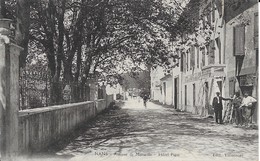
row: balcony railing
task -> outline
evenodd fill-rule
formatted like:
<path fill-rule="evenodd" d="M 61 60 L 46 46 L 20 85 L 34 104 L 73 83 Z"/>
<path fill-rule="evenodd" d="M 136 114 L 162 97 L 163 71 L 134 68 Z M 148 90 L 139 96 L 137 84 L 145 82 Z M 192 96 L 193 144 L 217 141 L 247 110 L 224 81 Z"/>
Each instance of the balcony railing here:
<path fill-rule="evenodd" d="M 218 77 L 224 77 L 225 75 L 225 69 L 226 65 L 224 64 L 212 64 L 202 67 L 202 77 L 213 77 L 211 76 Z"/>

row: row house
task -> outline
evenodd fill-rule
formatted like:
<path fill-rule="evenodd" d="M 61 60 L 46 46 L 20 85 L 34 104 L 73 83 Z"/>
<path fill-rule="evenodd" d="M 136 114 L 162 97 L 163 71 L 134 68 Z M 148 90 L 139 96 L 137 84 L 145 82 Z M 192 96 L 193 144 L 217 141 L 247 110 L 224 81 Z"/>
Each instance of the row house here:
<path fill-rule="evenodd" d="M 174 67 L 171 69 L 166 69 L 162 67 L 158 66 L 157 68 L 151 70 L 151 99 L 159 102 L 166 105 L 171 105 L 175 108 L 179 108 L 178 107 L 181 103 L 181 89 L 180 84 L 181 86 L 181 78 L 182 78 L 180 70 L 180 58 L 175 61 L 171 61 L 171 65 Z M 179 53 L 178 56 L 180 56 Z"/>
<path fill-rule="evenodd" d="M 204 116 L 206 116 L 213 113 L 211 106 L 211 104 L 216 92 L 220 92 L 224 96 L 223 90 L 225 87 L 224 78 L 225 80 L 226 66 L 224 56 L 224 21 L 223 19 L 224 11 L 222 7 L 223 5 L 221 1 L 203 0 L 200 8 L 199 15 L 199 23 L 197 29 L 194 33 L 189 34 L 184 38 L 187 43 L 185 44 L 186 50 L 181 52 L 181 66 L 180 70 L 182 73 L 181 89 L 182 93 L 181 96 L 182 98 L 180 106 L 179 104 L 180 109 Z M 194 42 L 189 42 L 192 38 Z"/>
<path fill-rule="evenodd" d="M 160 79 L 164 76 L 163 69 L 162 67 L 157 67 L 156 69 L 152 68 L 150 73 L 151 81 L 151 90 L 150 99 L 155 100 L 153 101 L 158 101 L 162 100 L 161 97 L 161 84 Z"/>
<path fill-rule="evenodd" d="M 171 70 L 167 70 L 164 68 L 159 66 L 154 69 L 151 69 L 151 74 L 150 72 L 151 78 L 151 96 L 150 96 L 152 100 L 157 101 L 163 104 L 170 105 L 172 105 L 172 77 Z"/>

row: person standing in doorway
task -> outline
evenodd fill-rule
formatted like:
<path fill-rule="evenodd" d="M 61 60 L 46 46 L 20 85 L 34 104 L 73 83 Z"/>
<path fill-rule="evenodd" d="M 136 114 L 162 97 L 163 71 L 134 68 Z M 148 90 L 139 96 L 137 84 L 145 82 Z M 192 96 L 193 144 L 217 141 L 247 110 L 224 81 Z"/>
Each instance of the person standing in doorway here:
<path fill-rule="evenodd" d="M 244 99 L 243 97 L 242 103 L 240 107 L 241 110 L 242 108 L 242 115 L 244 119 L 246 127 L 247 125 L 248 127 L 248 125 L 250 121 L 251 116 L 253 115 L 253 111 L 256 103 L 257 101 L 256 99 L 251 96 L 249 96 L 248 92 L 245 92 L 244 95 Z"/>
<path fill-rule="evenodd" d="M 223 124 L 222 115 L 223 106 L 222 101 L 225 100 L 223 101 L 232 100 L 228 98 L 222 98 L 224 97 L 220 96 L 220 92 L 216 92 L 216 97 L 213 98 L 213 102 L 212 104 L 214 109 L 215 115 L 216 123 L 221 124 Z"/>

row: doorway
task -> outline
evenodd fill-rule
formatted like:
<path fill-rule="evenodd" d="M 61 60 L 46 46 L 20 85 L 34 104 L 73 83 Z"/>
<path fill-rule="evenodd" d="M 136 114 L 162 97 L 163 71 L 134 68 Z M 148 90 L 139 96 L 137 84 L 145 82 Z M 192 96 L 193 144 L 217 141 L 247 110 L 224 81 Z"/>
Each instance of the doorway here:
<path fill-rule="evenodd" d="M 164 102 L 162 103 L 166 104 L 166 92 L 167 94 L 166 89 L 166 82 L 163 82 L 163 88 Z"/>
<path fill-rule="evenodd" d="M 204 87 L 205 99 L 205 108 L 208 109 L 209 103 L 208 95 L 209 87 L 208 82 L 205 82 L 204 86 L 205 88 Z"/>
<path fill-rule="evenodd" d="M 222 97 L 222 88 L 223 84 L 222 86 L 222 81 L 217 81 L 217 86 L 218 84 L 219 91 Z"/>
<path fill-rule="evenodd" d="M 178 107 L 179 101 L 178 103 L 179 97 L 179 78 L 178 77 L 174 79 L 174 108 L 177 109 Z"/>
<path fill-rule="evenodd" d="M 193 87 L 193 105 L 195 108 L 196 104 L 196 87 L 194 82 Z"/>

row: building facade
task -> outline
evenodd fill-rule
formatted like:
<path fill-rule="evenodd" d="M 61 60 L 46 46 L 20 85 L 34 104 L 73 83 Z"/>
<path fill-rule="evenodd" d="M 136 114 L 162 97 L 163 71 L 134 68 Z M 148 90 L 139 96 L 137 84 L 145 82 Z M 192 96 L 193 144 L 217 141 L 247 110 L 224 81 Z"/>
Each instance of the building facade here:
<path fill-rule="evenodd" d="M 191 12 L 198 15 L 198 25 L 196 29 L 193 33 L 184 33 L 178 39 L 175 44 L 175 53 L 180 57 L 174 64 L 170 74 L 160 78 L 161 86 L 161 103 L 172 104 L 175 108 L 203 116 L 214 115 L 212 104 L 213 99 L 218 91 L 223 97 L 230 98 L 234 96 L 235 91 L 239 91 L 243 94 L 247 92 L 257 99 L 258 82 L 258 18 L 258 4 L 256 0 L 249 0 L 245 1 L 237 0 L 201 0 L 199 12 Z M 227 109 L 229 101 L 223 102 L 224 112 Z M 257 122 L 257 111 L 254 112 L 253 121 Z"/>
<path fill-rule="evenodd" d="M 253 97 L 257 98 L 258 88 L 258 41 L 258 2 L 255 0 L 250 0 L 246 1 L 235 1 L 233 5 L 225 7 L 225 19 L 226 23 L 225 28 L 226 37 L 225 50 L 226 55 L 225 55 L 227 67 L 227 75 L 226 82 L 227 86 L 225 90 L 226 95 L 234 95 L 235 91 L 239 91 L 243 95 L 246 91 Z M 253 121 L 256 122 L 257 120 L 257 114 L 256 110 L 254 114 Z"/>
<path fill-rule="evenodd" d="M 182 53 L 181 59 L 182 63 L 181 67 L 182 77 L 182 104 L 180 109 L 204 116 L 213 115 L 212 102 L 216 92 L 220 92 L 224 97 L 223 89 L 225 88 L 226 66 L 225 62 L 224 45 L 225 45 L 224 41 L 225 37 L 224 32 L 224 13 L 222 1 L 205 0 L 200 8 L 199 15 L 199 25 L 197 31 L 184 37 L 187 39 L 186 48 L 188 49 L 183 52 Z M 192 42 L 189 42 L 191 38 L 196 40 Z"/>
<path fill-rule="evenodd" d="M 181 60 L 180 62 L 180 57 L 181 53 L 179 52 L 175 53 L 177 54 L 179 58 L 176 61 L 174 65 L 174 68 L 172 70 L 172 84 L 173 82 L 172 87 L 172 104 L 175 109 L 180 109 L 182 106 L 182 90 L 181 86 L 182 82 L 182 74 L 180 66 Z"/>
<path fill-rule="evenodd" d="M 151 75 L 150 73 L 151 79 L 151 91 L 150 98 L 155 101 L 163 102 L 162 99 L 162 88 L 160 79 L 165 76 L 165 73 L 163 68 L 159 66 L 157 68 L 153 69 L 151 69 Z"/>
<path fill-rule="evenodd" d="M 160 79 L 161 83 L 161 96 L 162 96 L 160 100 L 159 101 L 164 104 L 169 105 L 173 105 L 173 83 L 172 74 L 168 74 L 166 75 Z"/>
<path fill-rule="evenodd" d="M 151 69 L 151 99 L 159 102 L 166 105 L 173 105 L 173 85 L 172 70 L 168 70 L 162 67 L 159 66 L 155 69 Z"/>

